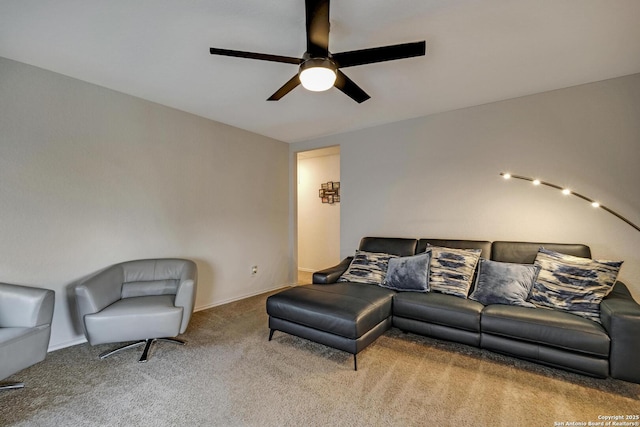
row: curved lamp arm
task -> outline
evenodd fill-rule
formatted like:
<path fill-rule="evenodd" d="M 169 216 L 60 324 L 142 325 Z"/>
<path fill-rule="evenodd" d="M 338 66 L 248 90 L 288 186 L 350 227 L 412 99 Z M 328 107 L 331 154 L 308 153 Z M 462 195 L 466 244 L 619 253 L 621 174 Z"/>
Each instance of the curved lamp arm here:
<path fill-rule="evenodd" d="M 563 194 L 575 196 L 588 202 L 595 208 L 600 208 L 615 216 L 640 232 L 640 227 L 616 212 L 581 194 L 572 191 L 567 188 L 564 188 L 555 184 L 528 177 L 501 172 L 500 174 L 505 180 L 512 179 L 517 179 L 531 182 L 535 185 L 544 185 L 556 189 L 561 190 Z"/>

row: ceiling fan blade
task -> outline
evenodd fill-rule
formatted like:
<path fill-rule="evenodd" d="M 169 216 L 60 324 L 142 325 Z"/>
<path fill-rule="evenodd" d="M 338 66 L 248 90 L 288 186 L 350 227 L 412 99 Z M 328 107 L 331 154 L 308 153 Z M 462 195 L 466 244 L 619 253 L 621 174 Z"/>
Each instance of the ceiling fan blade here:
<path fill-rule="evenodd" d="M 342 68 L 372 63 L 401 59 L 425 55 L 426 51 L 426 41 L 416 42 L 366 49 L 333 54 L 332 59 Z"/>
<path fill-rule="evenodd" d="M 361 103 L 365 101 L 371 97 L 365 92 L 355 83 L 339 70 L 337 72 L 337 77 L 334 86 L 350 97 L 356 102 Z"/>
<path fill-rule="evenodd" d="M 232 50 L 215 48 L 210 48 L 210 53 L 216 55 L 230 56 L 235 57 L 261 60 L 284 63 L 289 63 L 299 65 L 304 61 L 302 59 L 298 58 L 283 56 L 266 54 Z"/>
<path fill-rule="evenodd" d="M 300 82 L 298 74 L 293 77 L 274 93 L 271 97 L 266 100 L 270 101 L 276 101 L 280 99 L 291 91 L 298 86 Z"/>
<path fill-rule="evenodd" d="M 329 0 L 305 0 L 306 20 L 307 44 L 307 52 L 313 57 L 328 57 L 329 27 Z"/>

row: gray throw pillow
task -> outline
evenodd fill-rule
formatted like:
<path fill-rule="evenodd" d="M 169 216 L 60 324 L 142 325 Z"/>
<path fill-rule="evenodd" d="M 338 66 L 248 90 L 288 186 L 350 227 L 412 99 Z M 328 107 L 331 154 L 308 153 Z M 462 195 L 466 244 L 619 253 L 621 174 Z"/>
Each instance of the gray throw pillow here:
<path fill-rule="evenodd" d="M 541 267 L 532 291 L 530 301 L 538 306 L 563 310 L 600 323 L 600 303 L 611 291 L 616 281 L 619 270 L 623 263 L 622 261 L 595 260 L 568 255 L 540 248 L 534 264 Z"/>
<path fill-rule="evenodd" d="M 388 267 L 386 277 L 384 281 L 380 286 L 399 291 L 429 292 L 429 267 L 431 255 L 430 251 L 416 255 L 405 257 L 391 258 L 388 263 Z"/>
<path fill-rule="evenodd" d="M 339 277 L 338 282 L 352 282 L 378 285 L 383 282 L 386 274 L 388 263 L 390 258 L 395 258 L 396 255 L 381 253 L 376 253 L 356 250 L 356 253 L 348 269 Z"/>
<path fill-rule="evenodd" d="M 530 264 L 520 264 L 500 262 L 482 259 L 479 262 L 477 278 L 475 284 L 475 289 L 472 293 L 469 298 L 485 305 L 494 304 L 514 305 L 526 307 L 535 308 L 535 305 L 527 301 L 537 275 L 539 268 Z"/>

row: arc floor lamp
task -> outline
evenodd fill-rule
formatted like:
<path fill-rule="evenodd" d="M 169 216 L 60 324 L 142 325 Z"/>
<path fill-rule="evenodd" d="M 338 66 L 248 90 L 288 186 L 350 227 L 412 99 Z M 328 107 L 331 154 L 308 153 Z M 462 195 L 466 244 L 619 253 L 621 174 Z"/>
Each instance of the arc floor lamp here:
<path fill-rule="evenodd" d="M 534 186 L 544 185 L 561 191 L 565 195 L 572 195 L 590 203 L 592 207 L 602 209 L 618 218 L 637 230 L 640 231 L 640 227 L 618 213 L 594 200 L 581 194 L 575 192 L 567 188 L 559 186 L 555 184 L 524 176 L 501 172 L 500 174 L 505 180 L 516 179 L 531 182 Z"/>

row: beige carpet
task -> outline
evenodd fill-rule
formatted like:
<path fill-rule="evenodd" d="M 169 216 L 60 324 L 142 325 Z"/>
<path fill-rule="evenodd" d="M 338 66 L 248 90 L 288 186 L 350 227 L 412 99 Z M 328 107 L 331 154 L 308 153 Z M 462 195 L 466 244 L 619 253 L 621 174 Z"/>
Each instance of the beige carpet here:
<path fill-rule="evenodd" d="M 96 359 L 99 353 L 113 346 L 107 345 L 94 347 L 84 344 L 50 353 L 45 361 L 16 375 L 8 380 L 24 380 L 28 386 L 22 390 L 0 392 L 0 426 L 282 426 L 553 426 L 561 423 L 598 421 L 599 416 L 640 413 L 640 385 L 610 379 L 601 380 L 568 373 L 469 347 L 402 333 L 393 328 L 358 356 L 359 371 L 353 372 L 351 355 L 279 332 L 269 343 L 265 306 L 266 294 L 196 313 L 184 338 L 190 342 L 183 347 L 161 342 L 147 364 L 136 363 L 142 349 L 121 353 L 103 361 Z"/>

